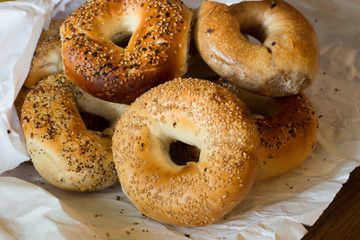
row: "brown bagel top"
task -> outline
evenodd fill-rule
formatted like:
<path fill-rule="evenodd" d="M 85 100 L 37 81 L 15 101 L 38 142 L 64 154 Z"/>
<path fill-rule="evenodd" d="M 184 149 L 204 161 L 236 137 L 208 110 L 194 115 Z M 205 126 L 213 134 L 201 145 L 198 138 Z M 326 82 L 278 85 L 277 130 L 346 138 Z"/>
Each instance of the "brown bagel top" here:
<path fill-rule="evenodd" d="M 319 49 L 317 36 L 312 26 L 304 16 L 295 8 L 284 1 L 278 0 L 265 0 L 263 1 L 245 1 L 229 6 L 225 4 L 209 1 L 204 1 L 197 12 L 194 30 L 194 39 L 198 50 L 205 62 L 218 74 L 223 78 L 246 90 L 257 94 L 274 97 L 288 96 L 302 91 L 314 81 L 319 68 Z M 246 38 L 249 35 L 259 40 L 259 44 L 253 42 Z"/>
<path fill-rule="evenodd" d="M 63 44 L 63 59 L 65 75 L 88 93 L 102 99 L 115 102 L 130 103 L 137 97 L 150 88 L 175 77 L 182 76 L 187 70 L 187 58 L 190 24 L 193 14 L 184 4 L 177 0 L 162 1 L 128 0 L 117 1 L 113 0 L 92 0 L 84 4 L 67 18 L 61 28 L 61 32 Z M 116 45 L 116 41 L 122 40 L 131 34 L 127 47 L 123 48 Z"/>

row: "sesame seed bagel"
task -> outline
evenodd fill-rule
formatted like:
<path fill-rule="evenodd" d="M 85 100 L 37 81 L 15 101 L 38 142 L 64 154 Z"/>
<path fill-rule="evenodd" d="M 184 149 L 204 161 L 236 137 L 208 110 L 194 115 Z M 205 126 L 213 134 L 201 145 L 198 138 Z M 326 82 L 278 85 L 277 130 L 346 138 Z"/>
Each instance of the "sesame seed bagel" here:
<path fill-rule="evenodd" d="M 103 189 L 118 182 L 116 171 L 114 166 L 111 145 L 112 130 L 111 127 L 101 132 L 92 131 L 87 129 L 80 115 L 79 111 L 83 111 L 102 116 L 110 122 L 116 122 L 120 114 L 126 109 L 125 105 L 116 104 L 96 99 L 78 88 L 61 74 L 57 75 L 51 75 L 46 79 L 40 81 L 28 94 L 23 105 L 21 112 L 21 122 L 28 152 L 36 169 L 44 179 L 56 186 L 63 189 L 77 191 L 94 191 Z"/>
<path fill-rule="evenodd" d="M 61 52 L 61 48 L 62 44 L 60 38 L 60 27 L 64 20 L 65 19 L 57 19 L 51 21 L 50 25 L 48 30 L 43 30 L 40 37 L 35 50 L 31 63 L 30 70 L 24 83 L 24 87 L 30 88 L 43 78 L 45 78 L 51 74 L 55 74 L 59 73 L 63 71 L 63 66 Z"/>
<path fill-rule="evenodd" d="M 261 142 L 259 150 L 259 169 L 257 173 L 256 181 L 262 180 L 283 174 L 291 170 L 308 158 L 316 145 L 318 122 L 315 110 L 311 102 L 303 92 L 290 96 L 275 98 L 259 96 L 248 92 L 238 88 L 235 85 L 223 80 L 216 80 L 217 83 L 225 87 L 242 99 L 249 109 L 260 134 Z"/>
<path fill-rule="evenodd" d="M 193 14 L 183 3 L 178 0 L 157 1 L 149 0 L 90 0 L 83 5 L 66 19 L 61 28 L 63 59 L 65 75 L 88 93 L 101 99 L 114 102 L 130 103 L 137 97 L 152 87 L 171 79 L 181 76 L 187 71 L 187 60 L 190 32 L 190 25 Z M 128 45 L 124 48 L 115 44 L 124 40 L 131 35 Z"/>
<path fill-rule="evenodd" d="M 205 80 L 176 78 L 150 90 L 135 100 L 121 117 L 116 127 L 113 139 L 113 148 L 115 164 L 123 191 L 137 208 L 147 216 L 164 223 L 182 226 L 204 226 L 212 223 L 224 215 L 232 209 L 245 197 L 252 185 L 256 176 L 257 164 L 256 152 L 259 144 L 259 137 L 255 124 L 251 119 L 248 110 L 238 97 L 218 85 Z M 169 150 L 171 143 L 176 140 L 192 146 L 196 146 L 200 151 L 200 156 L 198 162 L 190 161 L 183 165 L 176 165 L 170 157 Z"/>
<path fill-rule="evenodd" d="M 260 95 L 275 97 L 288 96 L 302 91 L 314 81 L 319 68 L 319 50 L 317 36 L 312 26 L 300 12 L 286 2 L 279 0 L 266 0 L 262 1 L 245 1 L 228 6 L 229 5 L 204 0 L 197 13 L 194 34 L 194 41 L 199 52 L 206 63 L 218 74 L 223 78 L 234 83 L 239 87 Z M 259 40 L 261 45 L 254 43 L 247 39 L 246 35 L 252 36 Z"/>

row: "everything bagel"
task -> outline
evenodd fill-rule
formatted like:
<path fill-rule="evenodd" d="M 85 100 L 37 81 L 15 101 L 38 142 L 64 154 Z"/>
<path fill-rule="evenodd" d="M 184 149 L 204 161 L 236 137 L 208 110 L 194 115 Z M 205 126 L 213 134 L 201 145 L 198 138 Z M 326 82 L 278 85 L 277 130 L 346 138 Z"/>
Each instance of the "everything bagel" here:
<path fill-rule="evenodd" d="M 238 96 L 247 106 L 251 113 L 260 135 L 261 143 L 259 149 L 259 168 L 256 179 L 257 181 L 281 175 L 291 170 L 308 158 L 316 144 L 318 125 L 317 114 L 311 102 L 303 92 L 290 96 L 275 98 L 256 95 L 241 89 L 231 83 L 227 82 L 222 79 L 214 79 L 213 81 L 226 88 Z"/>
<path fill-rule="evenodd" d="M 102 116 L 110 122 L 115 122 L 122 112 L 126 109 L 126 105 L 122 105 L 103 101 L 93 97 L 79 89 L 61 74 L 57 75 L 51 75 L 46 79 L 39 82 L 27 95 L 21 111 L 21 120 L 22 128 L 26 141 L 26 145 L 34 166 L 43 178 L 54 185 L 67 190 L 78 191 L 93 191 L 103 189 L 116 183 L 118 180 L 114 166 L 111 145 L 112 128 L 111 127 L 101 132 L 92 131 L 87 129 L 80 115 L 79 111 L 83 111 Z"/>
<path fill-rule="evenodd" d="M 297 93 L 299 94 L 279 98 L 271 99 L 272 103 L 268 102 L 268 116 L 263 118 L 254 119 L 260 133 L 261 143 L 261 151 L 259 159 L 259 170 L 257 176 L 257 180 L 261 180 L 283 174 L 294 168 L 308 158 L 310 154 L 313 150 L 316 144 L 318 124 L 316 113 L 311 103 L 304 93 Z"/>
<path fill-rule="evenodd" d="M 184 4 L 177 0 L 162 1 L 128 0 L 117 1 L 113 0 L 90 0 L 83 5 L 66 19 L 61 28 L 63 61 L 66 76 L 87 92 L 101 99 L 114 102 L 129 103 L 148 89 L 168 80 L 181 76 L 187 71 L 187 60 L 190 31 L 190 24 L 193 14 Z M 122 41 L 131 35 L 127 47 L 123 48 L 115 44 Z"/>

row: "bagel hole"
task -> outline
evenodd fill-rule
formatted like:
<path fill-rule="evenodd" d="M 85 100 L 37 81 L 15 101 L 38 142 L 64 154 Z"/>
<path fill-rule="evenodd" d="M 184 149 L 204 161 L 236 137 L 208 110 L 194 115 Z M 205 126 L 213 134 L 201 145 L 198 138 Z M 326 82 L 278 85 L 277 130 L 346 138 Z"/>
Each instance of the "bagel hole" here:
<path fill-rule="evenodd" d="M 199 162 L 200 153 L 200 149 L 195 146 L 184 143 L 180 141 L 175 141 L 170 144 L 170 155 L 171 159 L 176 165 L 181 166 L 186 165 L 188 161 L 189 162 L 195 162 L 195 163 Z"/>
<path fill-rule="evenodd" d="M 119 47 L 124 48 L 126 48 L 127 47 L 130 40 L 132 36 L 132 34 L 130 33 L 119 32 L 115 34 L 114 34 L 111 39 L 112 42 Z"/>
<path fill-rule="evenodd" d="M 264 119 L 265 117 L 265 115 L 263 114 L 255 113 L 251 113 L 251 117 L 253 120 Z"/>
<path fill-rule="evenodd" d="M 257 38 L 251 35 L 247 34 L 244 34 L 243 32 L 243 34 L 246 38 L 247 39 L 251 42 L 258 45 L 262 46 L 262 42 Z"/>
<path fill-rule="evenodd" d="M 255 21 L 256 22 L 252 22 L 249 26 L 243 26 L 240 30 L 240 31 L 247 40 L 257 45 L 258 45 L 262 46 L 266 38 L 266 30 L 259 22 Z"/>
<path fill-rule="evenodd" d="M 84 122 L 87 129 L 95 131 L 103 131 L 110 126 L 110 123 L 104 118 L 100 116 L 89 113 L 84 112 L 80 112 L 80 114 Z"/>

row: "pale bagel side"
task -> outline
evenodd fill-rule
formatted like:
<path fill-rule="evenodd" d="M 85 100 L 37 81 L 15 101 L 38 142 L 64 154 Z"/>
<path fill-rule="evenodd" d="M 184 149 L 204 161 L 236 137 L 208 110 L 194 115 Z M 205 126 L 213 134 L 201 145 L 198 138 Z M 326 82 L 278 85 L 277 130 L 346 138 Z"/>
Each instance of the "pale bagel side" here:
<path fill-rule="evenodd" d="M 38 82 L 42 79 L 47 77 L 51 74 L 61 73 L 63 70 L 62 56 L 61 49 L 62 44 L 60 38 L 60 27 L 64 20 L 65 19 L 57 19 L 51 21 L 49 29 L 42 31 L 41 35 L 36 47 L 32 60 L 29 72 L 25 80 L 24 85 L 25 87 L 30 88 L 34 86 Z"/>

